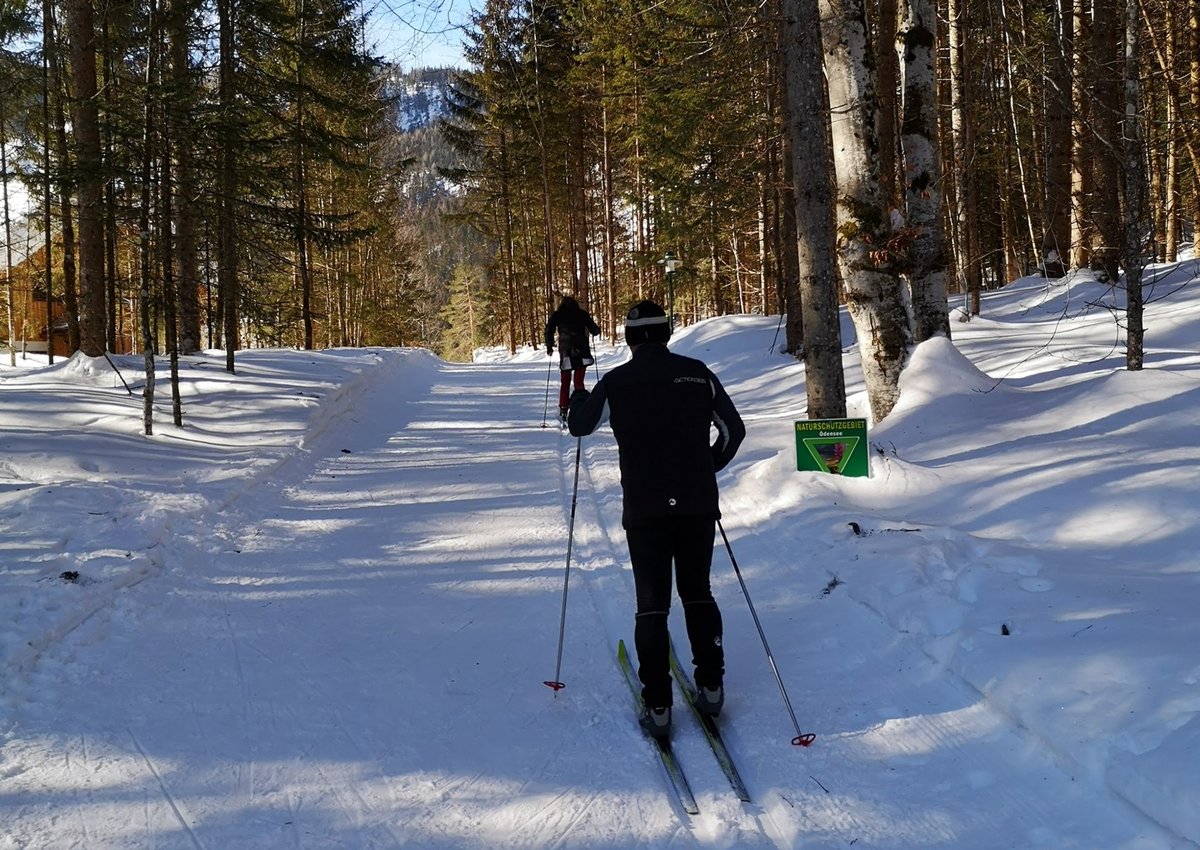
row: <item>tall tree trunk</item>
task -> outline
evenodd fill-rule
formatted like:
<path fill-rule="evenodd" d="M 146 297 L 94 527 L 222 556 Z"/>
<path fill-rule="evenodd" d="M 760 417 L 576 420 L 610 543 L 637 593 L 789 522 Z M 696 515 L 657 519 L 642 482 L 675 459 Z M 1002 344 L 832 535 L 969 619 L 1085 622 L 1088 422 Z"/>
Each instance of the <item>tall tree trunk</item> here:
<path fill-rule="evenodd" d="M 1158 195 L 1161 214 L 1156 222 L 1156 234 L 1162 237 L 1164 259 L 1175 261 L 1180 246 L 1182 218 L 1180 180 L 1180 150 L 1185 151 L 1193 175 L 1200 175 L 1200 134 L 1197 130 L 1200 105 L 1200 57 L 1195 56 L 1200 47 L 1195 30 L 1200 23 L 1189 15 L 1187 38 L 1192 57 L 1187 64 L 1192 75 L 1191 105 L 1181 91 L 1177 71 L 1177 46 L 1180 36 L 1173 5 L 1168 3 L 1165 13 L 1164 36 L 1159 36 L 1159 25 L 1151 20 L 1150 11 L 1143 6 L 1141 13 L 1145 32 L 1149 35 L 1158 67 L 1165 85 L 1167 118 L 1162 132 L 1166 154 L 1163 170 L 1166 179 L 1161 181 L 1155 173 L 1155 182 L 1162 184 Z M 1200 210 L 1197 191 L 1198 179 L 1193 176 L 1193 220 L 1200 224 Z M 1191 8 L 1194 15 L 1200 0 L 1193 0 Z M 1191 121 L 1186 118 L 1189 105 L 1192 112 Z"/>
<path fill-rule="evenodd" d="M 171 72 L 171 95 L 167 101 L 167 128 L 172 142 L 176 193 L 175 214 L 175 252 L 178 268 L 178 353 L 193 354 L 201 349 L 201 315 L 199 297 L 198 219 L 193 146 L 195 134 L 191 124 L 191 105 L 195 102 L 189 59 L 189 24 L 192 8 L 191 0 L 171 0 L 168 12 L 168 36 L 170 40 Z"/>
<path fill-rule="evenodd" d="M 771 238 L 770 195 L 773 194 L 770 171 L 758 175 L 757 179 L 758 197 L 756 229 L 759 268 L 757 276 L 756 298 L 758 303 L 758 309 L 765 315 L 771 314 L 769 293 L 772 288 L 776 276 L 772 267 L 775 255 L 771 247 Z"/>
<path fill-rule="evenodd" d="M 218 0 L 219 54 L 219 101 L 221 117 L 219 136 L 218 274 L 218 285 L 222 301 L 223 343 L 226 353 L 226 369 L 232 374 L 235 370 L 234 355 L 239 346 L 239 293 L 237 239 L 237 167 L 236 156 L 237 142 L 234 37 L 234 16 L 235 4 L 232 0 Z"/>
<path fill-rule="evenodd" d="M 117 233 L 117 195 L 115 178 L 110 174 L 105 181 L 104 189 L 105 207 L 105 258 L 107 291 L 106 300 L 106 331 L 107 347 L 115 353 L 122 353 L 126 350 L 119 335 L 119 312 L 122 300 L 118 297 Z M 118 78 L 114 71 L 115 63 L 109 27 L 109 9 L 106 4 L 101 22 L 103 91 L 106 108 L 111 114 L 114 110 L 118 92 Z M 114 158 L 114 130 L 111 122 L 106 122 L 104 130 L 104 161 L 111 162 Z"/>
<path fill-rule="evenodd" d="M 314 346 L 314 330 L 312 310 L 312 281 L 309 267 L 307 174 L 306 170 L 305 119 L 304 78 L 307 25 L 305 0 L 300 0 L 298 11 L 299 27 L 295 56 L 296 65 L 294 82 L 296 86 L 293 155 L 293 190 L 296 203 L 294 233 L 295 266 L 301 299 L 301 316 L 303 327 L 303 350 L 312 350 Z"/>
<path fill-rule="evenodd" d="M 161 24 L 155 44 L 160 54 L 158 87 L 160 102 L 157 112 L 157 120 L 162 129 L 158 154 L 160 163 L 159 198 L 157 213 L 158 262 L 161 274 L 164 336 L 169 365 L 169 377 L 172 401 L 172 422 L 177 427 L 183 427 L 182 407 L 179 377 L 179 348 L 175 267 L 175 245 L 173 237 L 173 156 L 176 143 L 171 132 L 173 102 L 181 95 L 168 82 L 168 75 L 174 75 L 167 62 L 173 46 L 168 46 L 166 42 L 174 37 L 171 32 L 162 32 Z M 168 0 L 166 25 L 170 28 L 170 17 L 174 12 L 175 0 Z"/>
<path fill-rule="evenodd" d="M 641 137 L 635 135 L 633 142 L 633 177 L 635 202 L 635 233 L 634 250 L 639 255 L 644 255 L 648 245 L 647 232 L 647 210 L 648 204 L 646 183 L 643 168 L 643 153 Z M 645 264 L 637 264 L 635 294 L 639 301 L 645 297 L 647 285 Z M 638 121 L 641 108 L 639 84 L 635 81 L 634 104 L 634 119 Z"/>
<path fill-rule="evenodd" d="M 602 104 L 602 142 L 603 146 L 602 171 L 603 182 L 602 187 L 604 218 L 604 239 L 603 258 L 605 283 L 602 327 L 608 331 L 610 338 L 615 340 L 617 283 L 616 278 L 616 254 L 615 213 L 616 199 L 614 189 L 614 170 L 612 160 L 612 134 L 609 124 L 607 97 Z M 605 85 L 607 90 L 607 79 Z"/>
<path fill-rule="evenodd" d="M 999 207 L 1003 249 L 999 254 L 999 269 L 994 279 L 1012 282 L 1023 274 L 1023 259 L 1025 255 L 1021 248 L 1022 241 L 1017 223 L 1019 213 L 1016 200 L 1020 192 L 1016 177 L 1019 168 L 1013 168 L 1013 154 L 1011 147 L 1006 146 L 1004 157 L 1004 167 L 999 175 Z M 993 258 L 998 255 L 993 251 Z"/>
<path fill-rule="evenodd" d="M 591 309 L 590 276 L 588 245 L 587 189 L 586 180 L 587 168 L 584 119 L 582 103 L 576 99 L 571 120 L 574 139 L 571 154 L 571 181 L 573 236 L 573 247 L 577 297 L 581 304 L 587 305 Z"/>
<path fill-rule="evenodd" d="M 1165 174 L 1163 190 L 1163 259 L 1167 262 L 1177 261 L 1180 240 L 1179 191 L 1179 150 L 1180 116 L 1172 99 L 1168 98 L 1166 106 L 1167 129 L 1164 141 L 1166 150 L 1165 160 L 1163 165 Z"/>
<path fill-rule="evenodd" d="M 1166 228 L 1164 214 L 1165 209 L 1164 188 L 1164 164 L 1165 156 L 1162 151 L 1169 133 L 1166 128 L 1156 126 L 1152 121 L 1147 127 L 1146 145 L 1148 150 L 1149 188 L 1149 202 L 1151 225 L 1151 229 L 1149 248 L 1152 259 L 1157 262 L 1163 260 Z M 1146 81 L 1149 89 L 1145 92 L 1148 102 L 1155 103 L 1159 93 L 1158 85 L 1162 82 L 1151 74 Z"/>
<path fill-rule="evenodd" d="M 1048 76 L 1046 91 L 1046 155 L 1044 185 L 1045 226 L 1041 243 L 1041 264 L 1047 278 L 1060 278 L 1066 274 L 1070 257 L 1071 223 L 1071 119 L 1072 111 L 1070 63 L 1072 52 L 1073 33 L 1070 0 L 1051 0 L 1050 7 L 1054 41 L 1049 45 Z"/>
<path fill-rule="evenodd" d="M 897 128 L 897 117 L 900 113 L 897 97 L 900 84 L 900 72 L 895 45 L 899 15 L 897 0 L 875 0 L 877 4 L 875 19 L 877 33 L 875 43 L 876 51 L 877 89 L 879 101 L 879 134 L 880 170 L 884 194 L 890 206 L 898 209 L 902 205 L 904 177 L 897 154 L 899 148 Z"/>
<path fill-rule="evenodd" d="M 175 427 L 182 427 L 183 422 L 179 376 L 179 347 L 177 317 L 177 298 L 174 269 L 175 256 L 172 229 L 173 216 L 172 187 L 172 148 L 175 142 L 170 136 L 169 129 L 161 136 L 158 223 L 158 254 L 162 285 L 163 319 L 166 351 L 169 359 L 169 374 L 172 397 L 172 419 Z M 160 119 L 169 122 L 164 114 Z"/>
<path fill-rule="evenodd" d="M 855 325 L 867 395 L 876 424 L 888 415 L 899 398 L 899 377 L 911 342 L 901 282 L 890 256 L 881 256 L 879 247 L 891 243 L 891 225 L 879 176 L 876 103 L 870 47 L 863 0 L 820 0 L 821 30 L 826 60 L 830 107 L 840 118 L 832 125 L 832 141 L 838 189 L 837 222 L 839 262 L 849 311 Z M 812 344 L 806 322 L 806 345 Z"/>
<path fill-rule="evenodd" d="M 556 263 L 549 158 L 550 154 L 542 87 L 543 83 L 539 44 L 540 22 L 537 17 L 534 4 L 530 3 L 532 22 L 532 47 L 534 86 L 533 122 L 539 156 L 541 187 L 543 241 L 542 245 L 544 269 L 542 300 L 547 316 L 555 309 L 555 279 Z"/>
<path fill-rule="evenodd" d="M 914 232 L 911 250 L 911 297 L 914 341 L 919 343 L 939 334 L 949 338 L 951 333 L 946 286 L 947 263 L 942 218 L 941 172 L 937 141 L 936 60 L 936 8 L 932 0 L 907 0 L 905 17 L 896 39 L 899 50 L 903 98 L 902 140 L 905 207 L 908 225 Z"/>
<path fill-rule="evenodd" d="M 1089 130 L 1092 114 L 1089 92 L 1094 75 L 1087 53 L 1091 35 L 1089 0 L 1073 0 L 1072 77 L 1072 224 L 1071 239 L 1072 257 L 1070 266 L 1078 268 L 1090 266 L 1094 228 L 1092 222 L 1091 202 L 1093 179 L 1092 143 L 1089 138 Z"/>
<path fill-rule="evenodd" d="M 948 0 L 948 30 L 951 101 L 951 137 L 956 207 L 953 213 L 953 222 L 956 233 L 955 267 L 960 289 L 970 294 L 970 315 L 978 315 L 980 311 L 980 293 L 982 288 L 981 257 L 975 184 L 973 117 L 969 108 L 967 70 L 971 62 L 964 33 L 966 18 L 960 0 Z"/>
<path fill-rule="evenodd" d="M 1037 250 L 1038 242 L 1034 229 L 1032 212 L 1033 201 L 1029 186 L 1026 163 L 1027 152 L 1022 138 L 1018 121 L 1018 106 L 1016 101 L 1018 82 L 1014 66 L 1014 56 L 1020 48 L 1013 45 L 1013 26 L 1009 19 L 1006 0 L 1000 0 L 999 4 L 1001 29 L 1003 33 L 1004 57 L 1002 78 L 1006 95 L 1007 130 L 1010 135 L 1009 148 L 1017 169 L 1008 169 L 1008 181 L 1013 190 L 1004 192 L 1011 214 L 1011 238 L 1006 240 L 1005 264 L 1007 268 L 1007 279 L 1010 283 L 1026 272 L 1025 258 Z M 1021 229 L 1017 225 L 1017 217 L 1023 217 L 1024 234 L 1018 235 Z M 1021 204 L 1017 206 L 1018 194 Z"/>
<path fill-rule="evenodd" d="M 780 162 L 772 172 L 775 185 L 774 202 L 777 212 L 776 252 L 778 263 L 780 309 L 785 315 L 786 352 L 801 359 L 805 356 L 804 318 L 800 285 L 795 173 L 793 147 L 791 141 L 791 98 L 788 81 L 789 69 L 788 53 L 792 44 L 791 31 L 782 24 L 778 29 L 776 67 L 775 71 L 779 117 L 779 129 L 771 135 L 778 140 L 776 156 Z M 828 99 L 822 72 L 818 96 L 821 110 L 828 113 Z M 830 155 L 827 130 L 823 162 L 828 162 Z M 812 37 L 818 37 L 819 14 L 814 20 Z M 832 175 L 827 173 L 825 179 L 832 180 Z M 835 310 L 837 295 L 835 283 Z M 780 13 L 781 20 L 788 20 Z"/>
<path fill-rule="evenodd" d="M 1192 155 L 1193 175 L 1190 207 L 1193 227 L 1193 252 L 1200 256 L 1200 161 L 1200 82 L 1200 0 L 1190 0 L 1189 7 L 1190 100 L 1191 104 L 1191 119 L 1187 131 Z"/>
<path fill-rule="evenodd" d="M 1128 371 L 1142 370 L 1144 354 L 1144 329 L 1142 281 L 1142 243 L 1146 220 L 1145 210 L 1146 192 L 1140 125 L 1141 102 L 1139 72 L 1139 0 L 1125 0 L 1124 109 L 1121 129 L 1123 161 L 1124 215 L 1123 265 L 1125 270 L 1126 306 L 1126 360 Z"/>
<path fill-rule="evenodd" d="M 1177 29 L 1173 1 L 1169 0 L 1164 4 L 1165 58 L 1169 78 L 1166 110 L 1167 118 L 1164 213 L 1165 221 L 1164 243 L 1165 259 L 1173 263 L 1177 258 L 1179 243 L 1179 227 L 1180 221 L 1178 205 L 1180 135 L 1186 136 L 1186 129 L 1181 129 L 1178 97 L 1170 95 L 1170 91 L 1174 86 L 1174 71 L 1176 64 Z"/>
<path fill-rule="evenodd" d="M 0 98 L 0 187 L 3 197 L 3 213 L 5 229 L 6 260 L 5 273 L 6 291 L 7 337 L 11 366 L 16 366 L 16 338 L 14 322 L 14 288 L 12 276 L 13 268 L 12 241 L 9 187 L 7 136 L 7 112 L 5 99 Z"/>
<path fill-rule="evenodd" d="M 62 248 L 63 295 L 68 337 L 68 347 L 71 353 L 80 349 L 79 309 L 77 284 L 76 241 L 72 211 L 73 181 L 70 176 L 73 172 L 67 134 L 67 125 L 63 101 L 66 96 L 60 62 L 55 62 L 53 80 L 55 95 L 55 130 L 59 163 L 59 177 L 58 181 Z"/>
<path fill-rule="evenodd" d="M 80 283 L 79 292 L 80 320 L 80 349 L 86 356 L 99 357 L 106 353 L 103 218 L 103 188 L 96 66 L 96 35 L 93 23 L 91 0 L 70 0 L 66 3 L 72 52 L 72 66 L 76 103 L 73 126 L 78 174 Z"/>
<path fill-rule="evenodd" d="M 822 72 L 819 0 L 783 0 L 784 35 L 788 128 L 794 166 L 799 288 L 804 329 L 804 355 L 809 419 L 841 418 L 846 416 L 846 395 L 838 310 L 836 240 L 834 229 L 834 187 L 828 164 L 830 129 L 829 101 Z"/>
<path fill-rule="evenodd" d="M 803 305 L 800 283 L 800 265 L 798 253 L 799 235 L 797 222 L 794 156 L 789 134 L 785 134 L 782 139 L 780 154 L 781 165 L 778 183 L 779 222 L 780 264 L 782 310 L 786 314 L 785 335 L 788 354 L 803 356 L 805 349 L 805 339 Z M 785 118 L 790 121 L 790 108 Z M 834 295 L 836 301 L 837 295 L 836 285 Z M 825 162 L 829 160 L 828 151 Z"/>
<path fill-rule="evenodd" d="M 501 214 L 503 218 L 502 230 L 504 243 L 503 254 L 509 316 L 510 352 L 514 353 L 518 344 L 517 323 L 518 313 L 516 273 L 514 259 L 514 239 L 512 225 L 513 218 L 512 213 L 509 180 L 508 153 L 506 135 L 502 132 L 500 142 L 501 182 Z"/>
<path fill-rule="evenodd" d="M 1121 88 L 1123 65 L 1120 61 L 1121 28 L 1122 12 L 1118 0 L 1093 0 L 1093 27 L 1091 49 L 1091 60 L 1095 75 L 1092 90 L 1094 94 L 1092 118 L 1093 136 L 1091 147 L 1094 158 L 1095 178 L 1093 189 L 1092 210 L 1098 241 L 1094 247 L 1091 266 L 1105 279 L 1115 284 L 1118 277 L 1124 235 L 1120 217 L 1119 186 L 1123 152 L 1120 135 L 1123 108 Z"/>
<path fill-rule="evenodd" d="M 140 273 L 139 300 L 144 367 L 146 376 L 143 388 L 143 429 L 146 436 L 153 435 L 153 415 L 156 379 L 155 359 L 156 341 L 151 315 L 152 293 L 152 248 L 150 238 L 154 147 L 155 147 L 153 95 L 157 74 L 158 50 L 158 11 L 157 0 L 151 0 L 143 99 L 143 144 L 140 181 L 139 240 Z"/>
<path fill-rule="evenodd" d="M 53 35 L 54 27 L 52 0 L 43 0 L 42 11 L 43 49 L 41 73 L 43 137 L 43 224 L 45 261 L 44 277 L 46 308 L 47 359 L 49 364 L 54 364 L 53 259 L 52 198 L 52 154 L 50 105 L 51 101 L 50 64 L 57 61 Z"/>

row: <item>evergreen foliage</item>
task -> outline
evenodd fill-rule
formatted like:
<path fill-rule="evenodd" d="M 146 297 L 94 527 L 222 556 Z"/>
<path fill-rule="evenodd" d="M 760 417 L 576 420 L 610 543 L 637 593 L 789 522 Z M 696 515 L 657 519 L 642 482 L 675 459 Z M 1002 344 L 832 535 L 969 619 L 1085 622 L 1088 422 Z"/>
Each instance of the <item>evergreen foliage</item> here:
<path fill-rule="evenodd" d="M 95 177 L 100 176 L 106 348 L 223 347 L 257 346 L 424 345 L 458 358 L 477 344 L 535 345 L 558 293 L 572 292 L 614 339 L 628 304 L 647 297 L 669 304 L 682 323 L 725 312 L 799 312 L 794 170 L 831 169 L 830 156 L 792 162 L 782 41 L 784 8 L 779 0 L 486 0 L 475 9 L 465 35 L 465 67 L 403 70 L 386 66 L 366 52 L 362 11 L 352 0 L 121 0 L 111 2 L 0 0 L 0 58 L 7 179 L 19 182 L 53 235 L 24 245 L 15 272 L 33 333 L 61 325 L 78 345 L 81 317 L 94 326 L 94 275 Z M 863 255 L 913 279 L 911 249 L 944 224 L 949 293 L 975 292 L 1043 267 L 1049 275 L 1092 264 L 1112 278 L 1135 263 L 1128 233 L 1145 232 L 1142 258 L 1174 259 L 1200 223 L 1200 29 L 1194 0 L 1140 0 L 1119 28 L 1116 2 L 942 0 L 930 31 L 938 86 L 935 147 L 938 197 L 914 224 L 910 209 L 860 209 L 872 230 Z M 96 164 L 86 111 L 78 113 L 79 47 L 67 24 L 91 9 L 99 94 L 85 104 L 96 109 L 101 151 Z M 893 5 L 866 3 L 869 56 L 896 43 L 898 21 L 878 17 Z M 892 127 L 900 126 L 903 91 L 878 97 Z M 901 164 L 885 183 L 910 167 L 895 132 L 879 140 Z M 918 185 L 907 203 L 887 187 L 877 195 L 903 208 L 927 200 Z M 149 316 L 147 339 L 134 327 L 143 281 Z M 669 287 L 660 262 L 669 251 L 684 261 Z M 802 333 L 791 316 L 787 349 L 803 357 Z M 827 107 L 835 124 L 847 116 L 847 103 Z M 815 11 L 800 26 L 823 29 Z"/>

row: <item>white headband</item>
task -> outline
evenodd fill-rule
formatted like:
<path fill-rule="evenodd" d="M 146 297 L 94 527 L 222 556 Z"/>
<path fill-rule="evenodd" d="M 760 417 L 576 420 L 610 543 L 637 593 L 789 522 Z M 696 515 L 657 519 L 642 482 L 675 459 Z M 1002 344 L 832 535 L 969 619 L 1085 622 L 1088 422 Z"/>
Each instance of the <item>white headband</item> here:
<path fill-rule="evenodd" d="M 666 324 L 668 320 L 666 316 L 654 316 L 644 318 L 632 319 L 626 320 L 625 325 L 627 328 L 632 327 L 638 327 L 657 324 Z"/>

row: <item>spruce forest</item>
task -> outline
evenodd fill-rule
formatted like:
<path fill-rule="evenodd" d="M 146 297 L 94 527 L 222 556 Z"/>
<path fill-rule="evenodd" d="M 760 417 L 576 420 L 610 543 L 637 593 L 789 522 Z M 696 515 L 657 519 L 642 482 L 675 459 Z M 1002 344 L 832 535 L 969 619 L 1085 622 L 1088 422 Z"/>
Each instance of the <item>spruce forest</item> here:
<path fill-rule="evenodd" d="M 882 419 L 894 404 L 907 351 L 927 337 L 952 334 L 951 307 L 978 314 L 980 291 L 1035 272 L 1054 278 L 1084 268 L 1125 291 L 1126 311 L 1118 319 L 1129 369 L 1142 367 L 1143 268 L 1194 247 L 1200 213 L 1200 0 L 661 0 L 479 0 L 464 33 L 464 68 L 403 70 L 380 59 L 365 37 L 365 7 L 347 0 L 0 0 L 0 172 L 3 176 L 6 336 L 10 352 L 51 336 L 50 353 L 177 355 L 222 348 L 231 371 L 239 348 L 421 345 L 462 361 L 479 345 L 539 345 L 545 320 L 561 294 L 574 294 L 613 340 L 631 302 L 655 297 L 682 323 L 731 312 L 779 315 L 780 347 L 806 362 L 810 417 L 845 416 L 838 310 L 846 307 L 855 325 L 872 413 Z M 420 127 L 403 119 L 416 94 L 443 102 Z M 9 206 L 19 193 L 30 200 L 25 222 Z M 388 14 L 417 10 L 400 2 Z"/>

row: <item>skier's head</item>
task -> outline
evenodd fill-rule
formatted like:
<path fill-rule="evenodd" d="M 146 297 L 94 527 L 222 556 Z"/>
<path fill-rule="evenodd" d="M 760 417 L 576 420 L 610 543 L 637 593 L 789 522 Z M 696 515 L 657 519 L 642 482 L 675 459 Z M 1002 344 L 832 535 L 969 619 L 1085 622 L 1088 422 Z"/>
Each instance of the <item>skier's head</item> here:
<path fill-rule="evenodd" d="M 578 309 L 579 305 L 576 299 L 571 294 L 563 294 L 560 301 L 560 307 L 568 309 Z"/>
<path fill-rule="evenodd" d="M 631 347 L 646 342 L 666 343 L 671 335 L 671 327 L 663 308 L 652 301 L 645 300 L 632 307 L 627 315 L 625 323 L 625 339 Z"/>

